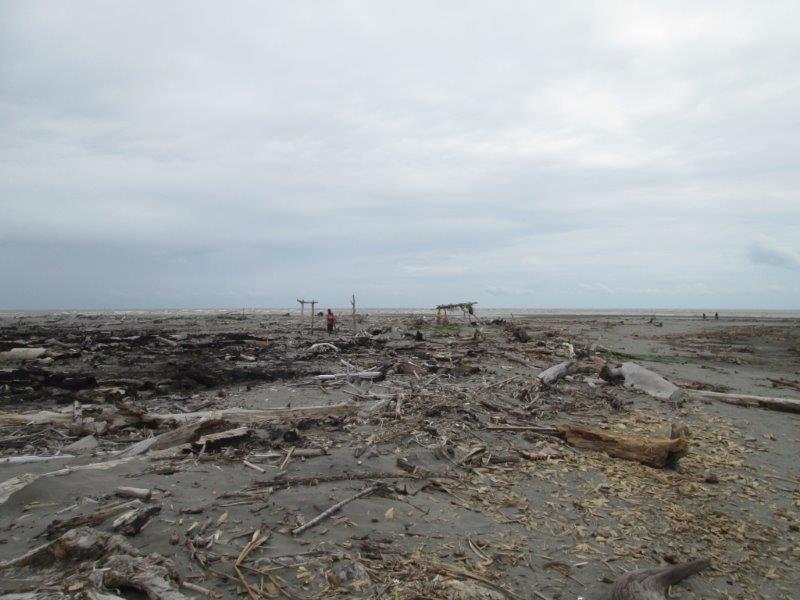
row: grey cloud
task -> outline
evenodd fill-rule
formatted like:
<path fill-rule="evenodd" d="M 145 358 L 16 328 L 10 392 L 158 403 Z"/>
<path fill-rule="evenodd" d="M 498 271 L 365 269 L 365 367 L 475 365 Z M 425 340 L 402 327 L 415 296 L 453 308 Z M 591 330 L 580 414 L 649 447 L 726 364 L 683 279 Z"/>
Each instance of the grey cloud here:
<path fill-rule="evenodd" d="M 405 3 L 400 7 L 365 1 L 332 5 L 246 1 L 224 8 L 213 2 L 135 3 L 72 2 L 69 6 L 35 1 L 0 5 L 0 306 L 289 305 L 301 290 L 345 300 L 354 290 L 372 305 L 425 305 L 461 296 L 492 305 L 613 306 L 651 305 L 662 300 L 687 307 L 706 302 L 787 307 L 800 305 L 800 294 L 785 269 L 757 269 L 741 261 L 741 240 L 763 235 L 779 247 L 792 246 L 800 223 L 800 142 L 789 125 L 798 119 L 800 43 L 796 40 L 797 3 L 774 1 L 754 12 L 748 2 L 691 2 L 637 8 L 626 3 L 536 5 L 528 3 Z M 751 260 L 770 254 L 750 249 Z"/>
<path fill-rule="evenodd" d="M 800 272 L 800 254 L 790 249 L 777 246 L 765 241 L 757 241 L 752 243 L 748 249 L 748 258 L 755 264 L 783 268 L 791 271 Z"/>

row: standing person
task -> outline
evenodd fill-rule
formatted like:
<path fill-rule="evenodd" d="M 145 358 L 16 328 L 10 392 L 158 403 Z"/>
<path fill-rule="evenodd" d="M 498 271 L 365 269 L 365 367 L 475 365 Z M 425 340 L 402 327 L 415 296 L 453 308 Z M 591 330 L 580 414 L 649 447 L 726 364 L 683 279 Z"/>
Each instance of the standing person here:
<path fill-rule="evenodd" d="M 718 312 L 715 312 L 715 320 L 719 320 L 719 316 Z"/>
<path fill-rule="evenodd" d="M 331 309 L 327 309 L 326 320 L 327 331 L 330 336 L 333 332 L 334 326 L 336 322 L 336 316 L 332 313 Z"/>

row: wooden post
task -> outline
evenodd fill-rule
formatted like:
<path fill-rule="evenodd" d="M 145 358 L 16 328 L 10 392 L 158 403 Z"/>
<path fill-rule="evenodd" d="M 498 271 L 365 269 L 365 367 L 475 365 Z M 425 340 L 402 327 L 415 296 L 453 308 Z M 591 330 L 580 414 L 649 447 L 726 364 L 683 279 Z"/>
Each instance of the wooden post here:
<path fill-rule="evenodd" d="M 312 300 L 308 302 L 311 304 L 311 333 L 313 334 L 314 329 L 315 305 L 317 302 L 316 300 Z"/>
<path fill-rule="evenodd" d="M 354 293 L 351 298 L 352 314 L 353 335 L 356 335 L 357 331 L 356 320 L 356 301 Z"/>

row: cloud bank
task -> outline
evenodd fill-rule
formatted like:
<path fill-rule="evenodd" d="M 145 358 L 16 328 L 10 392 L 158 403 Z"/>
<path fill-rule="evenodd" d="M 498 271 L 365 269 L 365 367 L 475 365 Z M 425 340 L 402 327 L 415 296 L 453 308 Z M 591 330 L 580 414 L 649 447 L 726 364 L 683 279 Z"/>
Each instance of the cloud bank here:
<path fill-rule="evenodd" d="M 33 1 L 0 6 L 0 308 L 57 308 L 290 306 L 301 295 L 314 295 L 326 305 L 343 306 L 354 291 L 365 306 L 419 306 L 468 298 L 487 306 L 797 308 L 800 303 L 800 208 L 797 134 L 800 48 L 795 25 L 800 14 L 797 2 L 696 2 L 644 7 L 637 3 L 405 3 L 401 6 L 370 2 L 316 3 L 241 2 L 227 8 L 211 2 L 109 4 L 77 1 L 66 5 Z"/>

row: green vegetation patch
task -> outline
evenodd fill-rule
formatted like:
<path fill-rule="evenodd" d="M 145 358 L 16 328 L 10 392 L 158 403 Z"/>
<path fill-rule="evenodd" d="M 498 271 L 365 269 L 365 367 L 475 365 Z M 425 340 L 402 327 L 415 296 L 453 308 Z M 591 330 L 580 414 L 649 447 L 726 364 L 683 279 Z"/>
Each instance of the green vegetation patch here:
<path fill-rule="evenodd" d="M 462 326 L 455 324 L 428 324 L 421 327 L 421 333 L 433 336 L 455 336 L 459 335 Z"/>

